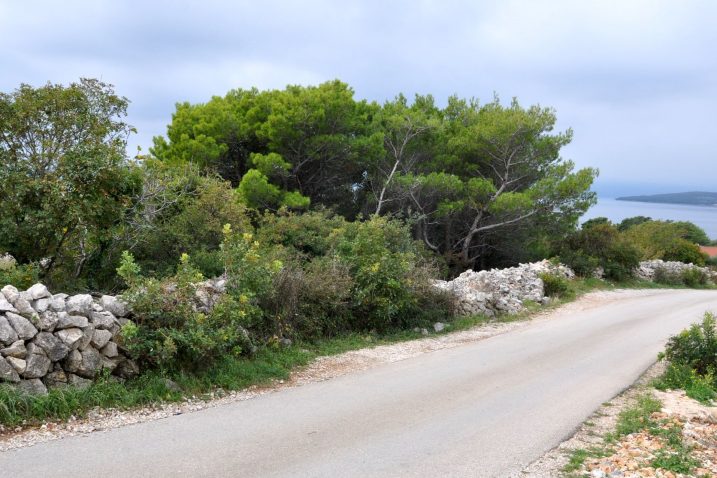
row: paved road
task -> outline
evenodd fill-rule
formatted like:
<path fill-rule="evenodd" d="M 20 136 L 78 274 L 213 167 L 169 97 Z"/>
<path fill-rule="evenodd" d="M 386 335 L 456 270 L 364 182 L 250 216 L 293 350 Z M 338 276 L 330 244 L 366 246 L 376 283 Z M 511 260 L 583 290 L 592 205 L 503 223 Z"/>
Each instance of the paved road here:
<path fill-rule="evenodd" d="M 600 306 L 573 313 L 557 312 L 552 320 L 533 322 L 524 328 L 472 344 L 442 350 L 327 381 L 285 390 L 242 402 L 101 433 L 65 439 L 0 454 L 0 477 L 165 477 L 186 476 L 209 477 L 447 477 L 451 476 L 508 477 L 566 438 L 593 410 L 628 386 L 653 363 L 666 338 L 699 318 L 707 309 L 717 311 L 717 291 L 657 291 L 648 297 L 625 294 Z"/>

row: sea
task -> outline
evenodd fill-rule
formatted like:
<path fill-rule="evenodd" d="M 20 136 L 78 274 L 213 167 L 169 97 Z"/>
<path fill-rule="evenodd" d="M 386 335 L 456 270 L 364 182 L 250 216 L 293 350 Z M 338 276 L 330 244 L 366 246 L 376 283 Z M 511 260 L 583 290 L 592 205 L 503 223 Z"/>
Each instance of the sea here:
<path fill-rule="evenodd" d="M 627 201 L 619 201 L 615 199 L 600 198 L 597 204 L 590 209 L 581 219 L 581 223 L 589 219 L 597 217 L 606 217 L 614 223 L 618 223 L 627 217 L 646 216 L 655 219 L 681 221 L 689 221 L 704 229 L 708 236 L 713 239 L 717 239 L 717 207 L 637 202 Z"/>

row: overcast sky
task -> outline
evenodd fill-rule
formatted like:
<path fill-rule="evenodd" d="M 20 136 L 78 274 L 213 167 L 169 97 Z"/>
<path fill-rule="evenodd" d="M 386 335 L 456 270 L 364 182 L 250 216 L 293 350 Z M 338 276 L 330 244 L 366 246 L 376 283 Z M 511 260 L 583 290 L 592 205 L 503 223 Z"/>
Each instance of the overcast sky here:
<path fill-rule="evenodd" d="M 95 77 L 114 84 L 118 93 L 131 99 L 130 121 L 140 132 L 131 142 L 147 150 L 153 136 L 164 134 L 177 101 L 201 102 L 237 87 L 281 88 L 288 84 L 314 84 L 337 77 L 353 86 L 358 98 L 382 101 L 397 94 L 432 93 L 442 104 L 450 94 L 489 100 L 495 91 L 505 102 L 515 95 L 524 105 L 535 103 L 556 108 L 561 128 L 573 127 L 575 139 L 563 154 L 581 166 L 594 166 L 602 170 L 598 190 L 606 196 L 636 192 L 666 192 L 691 189 L 715 190 L 717 90 L 717 1 L 660 0 L 388 1 L 268 1 L 0 0 L 0 91 L 10 92 L 21 83 L 70 82 L 82 77 Z"/>

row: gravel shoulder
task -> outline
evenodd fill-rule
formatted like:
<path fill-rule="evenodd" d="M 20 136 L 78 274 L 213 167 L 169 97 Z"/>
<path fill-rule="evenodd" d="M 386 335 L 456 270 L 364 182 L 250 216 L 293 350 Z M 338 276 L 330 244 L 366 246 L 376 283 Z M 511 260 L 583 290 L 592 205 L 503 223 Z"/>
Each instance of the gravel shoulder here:
<path fill-rule="evenodd" d="M 465 331 L 451 332 L 421 339 L 357 350 L 335 355 L 318 358 L 308 365 L 296 370 L 288 380 L 275 382 L 265 386 L 255 386 L 242 391 L 230 392 L 217 391 L 207 398 L 188 397 L 184 402 L 163 404 L 134 410 L 95 409 L 82 419 L 73 418 L 65 422 L 47 422 L 38 427 L 0 431 L 0 452 L 34 445 L 43 442 L 74 436 L 100 432 L 133 424 L 162 419 L 252 398 L 311 383 L 324 381 L 344 375 L 407 359 L 442 349 L 458 347 L 527 327 L 538 322 L 548 321 L 605 305 L 609 303 L 662 294 L 665 290 L 614 290 L 588 293 L 575 301 L 554 309 L 538 311 L 525 320 L 487 323 Z M 587 438 L 597 430 L 593 427 L 582 434 Z M 546 458 L 545 464 L 555 460 L 556 467 L 560 460 L 556 454 L 555 458 Z M 523 476 L 558 476 L 554 474 L 539 474 Z M 536 463 L 536 470 L 549 467 Z"/>
<path fill-rule="evenodd" d="M 605 403 L 577 428 L 574 434 L 528 466 L 520 473 L 514 474 L 511 478 L 525 477 L 536 478 L 553 478 L 563 476 L 562 470 L 567 464 L 573 451 L 602 445 L 604 442 L 603 437 L 607 434 L 613 432 L 617 424 L 619 413 L 635 405 L 639 396 L 652 389 L 650 383 L 665 371 L 665 362 L 658 362 L 653 365 L 630 387 L 609 401 Z"/>

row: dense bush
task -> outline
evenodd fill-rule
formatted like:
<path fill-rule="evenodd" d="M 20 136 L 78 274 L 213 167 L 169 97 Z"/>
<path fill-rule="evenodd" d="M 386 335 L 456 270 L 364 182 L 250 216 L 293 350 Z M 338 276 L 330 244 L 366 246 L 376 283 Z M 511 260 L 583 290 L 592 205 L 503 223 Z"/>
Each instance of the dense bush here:
<path fill-rule="evenodd" d="M 430 284 L 436 272 L 420 254 L 422 245 L 412 240 L 408 227 L 401 222 L 378 217 L 362 222 L 349 223 L 341 219 L 320 220 L 327 212 L 304 217 L 288 214 L 264 220 L 268 230 L 258 234 L 269 242 L 262 244 L 252 233 L 233 231 L 229 224 L 223 227 L 224 240 L 220 249 L 227 290 L 217 305 L 209 311 L 198 307 L 197 294 L 203 275 L 193 266 L 189 256 L 183 255 L 176 274 L 165 279 L 144 278 L 139 275 L 139 267 L 127 253 L 118 271 L 130 287 L 124 295 L 132 307 L 135 321 L 121 332 L 123 343 L 135 358 L 149 367 L 190 369 L 208 365 L 223 355 L 237 355 L 253 349 L 255 344 L 275 343 L 284 336 L 307 340 L 355 331 L 385 331 L 449 319 L 452 313 L 450 299 Z M 327 224 L 334 225 L 327 238 L 315 232 L 326 229 Z"/>
<path fill-rule="evenodd" d="M 682 274 L 670 270 L 670 269 L 663 267 L 659 267 L 655 269 L 653 281 L 660 284 L 667 285 L 679 285 L 683 284 Z"/>
<path fill-rule="evenodd" d="M 688 222 L 646 221 L 633 226 L 624 232 L 625 238 L 639 248 L 643 259 L 647 260 L 654 259 L 662 259 L 668 261 L 675 261 L 704 265 L 707 256 L 701 252 L 696 242 L 700 241 L 705 242 L 706 234 L 702 230 L 693 224 Z"/>
<path fill-rule="evenodd" d="M 274 248 L 271 253 L 282 259 L 286 267 L 275 278 L 274 291 L 262 306 L 275 315 L 292 334 L 305 337 L 315 337 L 349 331 L 368 330 L 382 331 L 414 324 L 424 324 L 431 320 L 444 320 L 452 314 L 450 300 L 430 285 L 437 274 L 436 268 L 422 244 L 413 240 L 409 227 L 401 221 L 375 216 L 365 221 L 349 222 L 324 210 L 299 215 L 287 212 L 264 216 L 256 234 L 267 248 Z"/>
<path fill-rule="evenodd" d="M 259 312 L 249 299 L 240 295 L 238 300 L 231 294 L 226 294 L 210 314 L 197 309 L 197 286 L 204 278 L 190 263 L 188 255 L 184 255 L 174 276 L 161 280 L 141 277 L 131 255 L 125 254 L 118 272 L 130 286 L 123 296 L 133 310 L 133 322 L 129 322 L 122 328 L 120 341 L 130 354 L 146 368 L 177 369 L 189 370 L 209 366 L 216 360 L 227 355 L 239 355 L 251 342 L 244 325 L 252 324 Z"/>
<path fill-rule="evenodd" d="M 214 177 L 201 177 L 190 166 L 177 171 L 151 163 L 145 169 L 145 180 L 142 198 L 135 207 L 131 223 L 127 225 L 124 243 L 132 252 L 138 263 L 148 275 L 169 276 L 175 272 L 178 257 L 185 253 L 190 255 L 194 266 L 207 276 L 213 277 L 223 273 L 223 264 L 219 249 L 223 239 L 223 225 L 231 224 L 235 231 L 251 232 L 249 210 L 239 203 L 229 183 Z"/>
<path fill-rule="evenodd" d="M 322 257 L 330 254 L 335 242 L 332 238 L 332 233 L 343 230 L 348 223 L 343 217 L 336 215 L 325 209 L 320 209 L 300 214 L 283 209 L 276 214 L 266 213 L 261 218 L 257 232 L 257 238 L 262 244 L 281 246 L 290 250 L 287 255 L 302 260 L 309 260 L 315 257 Z"/>
<path fill-rule="evenodd" d="M 689 287 L 698 287 L 707 285 L 709 282 L 709 277 L 705 271 L 696 267 L 690 268 L 680 272 L 673 271 L 665 267 L 659 267 L 655 270 L 655 274 L 653 280 L 658 283 L 666 285 L 685 285 Z"/>
<path fill-rule="evenodd" d="M 700 249 L 698 245 L 687 240 L 683 239 L 676 239 L 665 248 L 662 259 L 666 261 L 676 261 L 686 263 L 691 263 L 700 266 L 706 265 L 706 256 Z"/>
<path fill-rule="evenodd" d="M 661 389 L 684 389 L 691 398 L 705 402 L 717 398 L 717 382 L 714 377 L 717 370 L 717 336 L 715 316 L 707 312 L 701 323 L 693 325 L 679 334 L 670 338 L 664 353 L 660 354 L 660 358 L 669 361 L 668 367 L 662 377 L 656 382 L 656 386 Z"/>
<path fill-rule="evenodd" d="M 567 279 L 559 275 L 548 273 L 542 273 L 539 278 L 543 281 L 544 287 L 544 294 L 549 297 L 561 297 L 568 293 L 570 289 L 570 285 Z"/>
<path fill-rule="evenodd" d="M 419 244 L 412 240 L 410 231 L 406 225 L 400 222 L 381 217 L 374 216 L 369 221 L 349 223 L 340 234 L 334 234 L 335 245 L 338 257 L 347 264 L 355 282 L 352 298 L 352 308 L 361 328 L 381 330 L 408 326 L 419 322 L 426 311 L 422 310 L 419 295 L 429 294 L 433 296 L 432 288 L 426 286 L 427 275 L 423 269 L 429 266 L 420 262 Z"/>
<path fill-rule="evenodd" d="M 717 371 L 717 333 L 715 316 L 707 312 L 700 324 L 694 324 L 688 329 L 669 339 L 663 357 L 674 364 L 688 366 L 699 374 L 703 375 Z"/>
<path fill-rule="evenodd" d="M 691 287 L 706 286 L 709 282 L 709 278 L 706 272 L 700 269 L 696 268 L 692 268 L 684 271 L 681 278 L 683 283 L 688 286 Z"/>
<path fill-rule="evenodd" d="M 273 317 L 279 323 L 283 324 L 284 335 L 308 339 L 334 336 L 342 332 L 350 331 L 354 328 L 353 313 L 351 309 L 351 295 L 354 288 L 354 281 L 346 265 L 334 257 L 320 257 L 302 265 L 287 265 L 275 277 L 272 292 L 262 303 L 265 312 Z"/>
<path fill-rule="evenodd" d="M 18 265 L 15 259 L 11 255 L 0 254 L 0 281 L 1 287 L 7 284 L 13 285 L 19 289 L 25 290 L 38 281 L 39 272 L 39 268 L 36 263 L 31 263 L 22 265 Z"/>
<path fill-rule="evenodd" d="M 640 251 L 621 235 L 615 227 L 606 223 L 599 223 L 575 232 L 562 241 L 558 248 L 560 260 L 581 276 L 589 276 L 600 266 L 603 270 L 606 278 L 614 280 L 625 280 L 633 275 L 633 270 L 639 265 L 640 257 Z"/>

